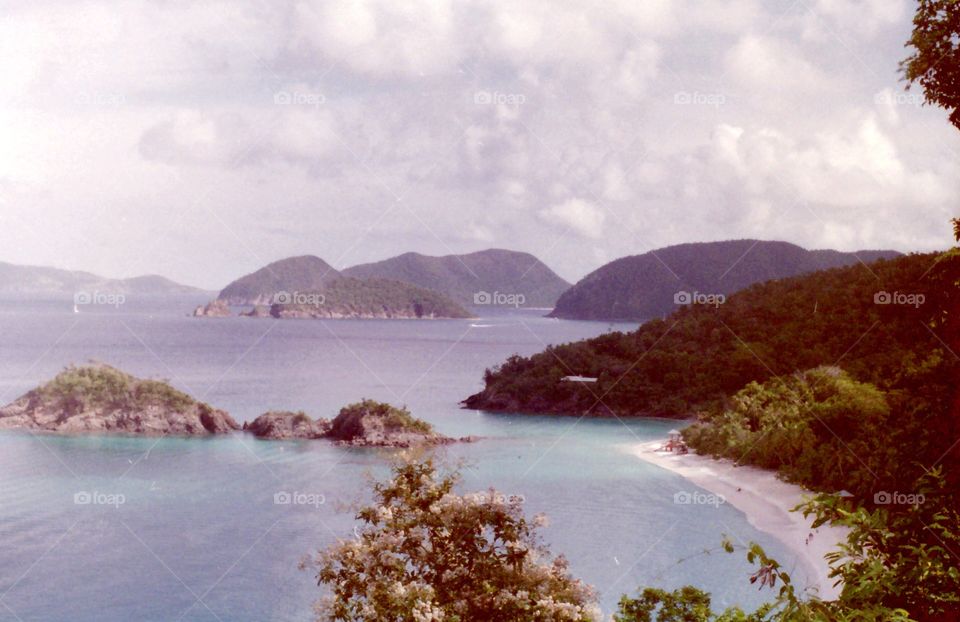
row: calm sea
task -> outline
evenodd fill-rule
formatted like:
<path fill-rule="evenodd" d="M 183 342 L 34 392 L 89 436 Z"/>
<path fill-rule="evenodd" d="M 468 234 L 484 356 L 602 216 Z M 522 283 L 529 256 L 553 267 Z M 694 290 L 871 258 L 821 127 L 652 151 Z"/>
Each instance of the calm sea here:
<path fill-rule="evenodd" d="M 672 423 L 492 414 L 459 409 L 458 401 L 481 388 L 483 371 L 513 353 L 529 354 L 555 344 L 635 326 L 544 319 L 540 312 L 478 309 L 482 319 L 441 321 L 276 321 L 269 319 L 193 319 L 186 314 L 199 299 L 162 302 L 128 299 L 122 306 L 86 305 L 76 315 L 69 300 L 0 302 L 0 402 L 7 403 L 72 363 L 101 360 L 138 375 L 163 379 L 245 421 L 269 409 L 302 409 L 314 416 L 333 417 L 342 405 L 367 397 L 405 405 L 449 436 L 480 435 L 480 442 L 451 446 L 444 457 L 452 463 L 463 459 L 463 492 L 495 488 L 524 498 L 529 513 L 546 512 L 551 522 L 542 535 L 553 551 L 567 556 L 572 572 L 598 589 L 605 612 L 612 612 L 620 595 L 646 585 L 672 588 L 691 583 L 713 592 L 715 605 L 752 607 L 772 595 L 758 592 L 747 580 L 751 570 L 741 554 L 715 552 L 724 533 L 740 544 L 757 540 L 790 569 L 796 562 L 774 539 L 753 529 L 740 512 L 729 506 L 675 504 L 674 494 L 700 491 L 683 479 L 624 454 L 624 445 L 664 436 Z M 297 569 L 301 557 L 340 538 L 352 537 L 351 505 L 368 498 L 367 476 L 385 476 L 391 455 L 382 451 L 340 448 L 322 442 L 264 442 L 238 435 L 212 439 L 35 436 L 0 432 L 0 621 L 302 621 L 311 619 L 311 603 L 321 595 L 312 575 Z M 287 493 L 303 503 L 277 504 L 274 496 Z M 803 568 L 796 568 L 796 582 L 804 583 Z"/>

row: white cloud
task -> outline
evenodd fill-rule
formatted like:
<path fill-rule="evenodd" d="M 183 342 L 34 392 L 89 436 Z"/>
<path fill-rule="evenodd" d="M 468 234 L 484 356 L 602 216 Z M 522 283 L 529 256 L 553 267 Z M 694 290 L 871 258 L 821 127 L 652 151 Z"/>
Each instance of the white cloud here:
<path fill-rule="evenodd" d="M 421 0 L 242 0 L 197 4 L 137 0 L 117 5 L 98 0 L 79 3 L 41 1 L 10 4 L 0 22 L 0 200 L 8 224 L 0 230 L 6 261 L 65 264 L 57 249 L 70 248 L 69 265 L 101 272 L 156 271 L 196 281 L 196 252 L 208 253 L 203 283 L 214 288 L 264 259 L 311 251 L 332 260 L 349 250 L 357 262 L 407 250 L 444 253 L 496 244 L 546 255 L 571 279 L 595 268 L 600 257 L 582 249 L 588 241 L 603 238 L 602 257 L 612 258 L 675 242 L 750 236 L 786 239 L 810 246 L 933 248 L 950 242 L 946 220 L 955 210 L 960 139 L 941 111 L 904 97 L 894 77 L 909 26 L 906 0 L 818 0 L 792 11 L 757 0 L 613 0 L 608 3 Z M 28 229 L 45 232 L 38 244 L 20 244 L 17 235 Z M 677 92 L 724 96 L 721 103 L 699 96 L 677 104 Z M 291 95 L 291 104 L 274 102 L 281 92 Z M 477 93 L 498 94 L 487 104 Z M 142 242 L 164 239 L 156 250 Z"/>
<path fill-rule="evenodd" d="M 564 228 L 569 228 L 581 236 L 591 238 L 600 238 L 603 234 L 603 227 L 605 219 L 604 213 L 594 204 L 578 198 L 572 198 L 539 211 L 538 216 L 545 222 Z"/>

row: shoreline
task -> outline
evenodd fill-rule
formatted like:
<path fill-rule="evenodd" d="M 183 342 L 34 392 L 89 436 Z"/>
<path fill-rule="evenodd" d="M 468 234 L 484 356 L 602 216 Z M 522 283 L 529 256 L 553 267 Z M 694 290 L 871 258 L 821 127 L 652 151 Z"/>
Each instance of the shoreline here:
<path fill-rule="evenodd" d="M 679 475 L 707 491 L 723 497 L 725 501 L 745 514 L 748 522 L 757 529 L 771 535 L 787 547 L 795 556 L 795 560 L 806 568 L 806 584 L 799 580 L 800 576 L 793 576 L 793 582 L 802 593 L 811 592 L 824 600 L 837 599 L 840 590 L 829 577 L 829 567 L 823 556 L 837 549 L 840 543 L 845 542 L 848 531 L 844 528 L 824 525 L 815 530 L 811 528 L 813 517 L 807 518 L 791 509 L 813 494 L 800 486 L 779 480 L 774 472 L 750 466 L 736 466 L 730 461 L 692 453 L 680 454 L 658 451 L 666 439 L 656 441 L 630 444 L 627 452 L 644 461 Z M 779 559 L 780 564 L 787 569 L 793 560 Z M 808 537 L 812 532 L 814 537 L 808 541 Z"/>

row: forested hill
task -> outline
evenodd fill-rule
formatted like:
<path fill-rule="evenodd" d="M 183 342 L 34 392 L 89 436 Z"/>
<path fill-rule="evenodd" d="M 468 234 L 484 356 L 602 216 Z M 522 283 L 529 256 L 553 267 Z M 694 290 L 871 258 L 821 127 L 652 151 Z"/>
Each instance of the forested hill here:
<path fill-rule="evenodd" d="M 343 275 L 361 278 L 373 277 L 403 281 L 446 294 L 455 300 L 466 305 L 497 303 L 493 295 L 509 296 L 512 305 L 515 300 L 518 306 L 552 308 L 559 297 L 570 285 L 536 257 L 528 253 L 499 249 L 489 249 L 473 253 L 436 257 L 413 253 L 407 253 L 378 262 L 354 266 L 343 271 Z"/>
<path fill-rule="evenodd" d="M 746 383 L 825 365 L 838 365 L 857 379 L 894 392 L 903 383 L 946 360 L 953 364 L 956 358 L 943 347 L 953 339 L 937 333 L 934 322 L 943 321 L 938 311 L 948 304 L 960 314 L 956 298 L 960 269 L 953 253 L 950 261 L 937 261 L 938 254 L 917 254 L 754 285 L 729 297 L 723 305 L 686 305 L 664 319 L 651 320 L 632 333 L 609 333 L 596 338 L 554 347 L 529 357 L 512 356 L 498 368 L 485 373 L 485 390 L 464 400 L 468 408 L 514 412 L 676 417 L 684 417 L 741 389 Z M 562 381 L 569 374 L 598 378 L 593 384 Z"/>
<path fill-rule="evenodd" d="M 560 297 L 551 316 L 568 319 L 599 320 L 646 320 L 664 316 L 676 309 L 675 296 L 682 292 L 708 294 L 730 294 L 755 283 L 798 275 L 824 269 L 871 262 L 881 258 L 894 258 L 901 254 L 895 251 L 858 251 L 854 253 L 831 250 L 807 250 L 788 242 L 747 240 L 682 244 L 616 260 L 601 267 L 583 278 Z"/>
<path fill-rule="evenodd" d="M 268 304 L 276 292 L 305 292 L 319 290 L 332 281 L 341 276 L 339 272 L 319 257 L 309 255 L 286 258 L 272 263 L 252 273 L 239 278 L 227 285 L 219 294 L 219 299 L 235 304 Z"/>

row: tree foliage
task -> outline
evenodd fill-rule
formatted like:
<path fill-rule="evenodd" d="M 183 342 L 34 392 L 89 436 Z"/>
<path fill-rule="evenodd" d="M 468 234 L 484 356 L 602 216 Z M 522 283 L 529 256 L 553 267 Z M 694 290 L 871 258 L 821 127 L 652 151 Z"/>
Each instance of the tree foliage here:
<path fill-rule="evenodd" d="M 960 0 L 919 0 L 919 5 L 913 20 L 914 27 L 907 46 L 913 48 L 913 53 L 901 63 L 901 71 L 910 84 L 917 83 L 922 87 L 926 100 L 949 111 L 949 121 L 960 130 Z"/>
<path fill-rule="evenodd" d="M 342 540 L 306 563 L 317 570 L 317 581 L 332 592 L 317 605 L 318 620 L 367 621 L 395 620 L 400 621 L 584 621 L 600 619 L 591 588 L 570 577 L 563 557 L 552 558 L 535 536 L 539 518 L 526 519 L 518 499 L 503 496 L 492 490 L 483 493 L 459 495 L 454 491 L 457 474 L 440 475 L 431 458 L 420 462 L 408 461 L 395 466 L 391 480 L 374 484 L 374 503 L 361 509 L 356 516 L 363 524 L 355 539 Z"/>

